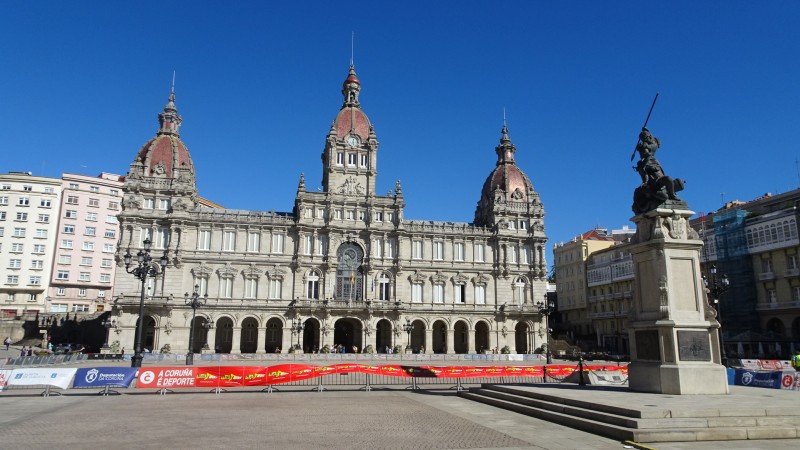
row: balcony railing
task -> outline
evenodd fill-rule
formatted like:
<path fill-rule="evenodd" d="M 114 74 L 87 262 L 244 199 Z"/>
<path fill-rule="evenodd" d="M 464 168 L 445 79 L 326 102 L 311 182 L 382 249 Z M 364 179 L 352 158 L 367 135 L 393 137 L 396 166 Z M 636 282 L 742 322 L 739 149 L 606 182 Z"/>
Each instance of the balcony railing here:
<path fill-rule="evenodd" d="M 800 300 L 793 301 L 764 302 L 756 304 L 756 310 L 761 311 L 779 310 L 783 310 L 800 309 Z"/>
<path fill-rule="evenodd" d="M 790 269 L 786 269 L 785 274 L 784 276 L 788 278 L 791 277 L 796 277 L 800 276 L 800 268 L 788 268 Z"/>
<path fill-rule="evenodd" d="M 763 272 L 759 273 L 759 280 L 762 281 L 767 281 L 774 280 L 775 276 L 774 272 L 770 271 L 771 272 Z"/>

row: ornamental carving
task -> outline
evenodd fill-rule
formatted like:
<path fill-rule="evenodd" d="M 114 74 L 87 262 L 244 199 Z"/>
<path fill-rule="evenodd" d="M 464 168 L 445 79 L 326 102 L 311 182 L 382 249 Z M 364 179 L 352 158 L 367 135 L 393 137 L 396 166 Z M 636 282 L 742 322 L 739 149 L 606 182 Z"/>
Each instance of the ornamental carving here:
<path fill-rule="evenodd" d="M 207 278 L 212 272 L 213 274 L 213 269 L 209 266 L 204 263 L 199 264 L 201 265 L 195 267 L 191 269 L 191 273 L 196 277 L 203 278 Z"/>
<path fill-rule="evenodd" d="M 452 280 L 454 284 L 464 284 L 468 282 L 469 278 L 459 272 L 453 277 L 452 276 Z"/>
<path fill-rule="evenodd" d="M 435 283 L 443 283 L 447 281 L 447 277 L 444 275 L 442 273 L 439 269 L 437 273 L 432 276 L 431 277 L 431 281 Z"/>
<path fill-rule="evenodd" d="M 262 271 L 255 266 L 255 264 L 249 264 L 251 265 L 243 270 L 242 269 L 242 274 L 243 274 L 245 278 L 258 278 L 261 274 L 262 276 Z"/>
<path fill-rule="evenodd" d="M 351 176 L 342 183 L 338 190 L 338 194 L 353 195 L 361 195 L 365 193 L 364 189 L 361 185 L 356 179 L 356 178 Z"/>
<path fill-rule="evenodd" d="M 414 282 L 419 283 L 424 283 L 426 279 L 425 275 L 419 272 L 420 271 L 415 271 L 415 273 L 410 276 L 409 275 L 409 279 L 413 284 Z"/>
<path fill-rule="evenodd" d="M 236 271 L 230 264 L 226 264 L 225 266 L 218 269 L 217 271 L 220 277 L 228 278 L 232 278 L 236 276 Z"/>
<path fill-rule="evenodd" d="M 283 279 L 287 272 L 286 269 L 284 269 L 277 265 L 274 266 L 274 267 L 266 272 L 270 279 Z"/>
<path fill-rule="evenodd" d="M 477 285 L 482 284 L 488 284 L 488 282 L 492 279 L 484 274 L 480 274 L 472 279 L 473 284 Z"/>

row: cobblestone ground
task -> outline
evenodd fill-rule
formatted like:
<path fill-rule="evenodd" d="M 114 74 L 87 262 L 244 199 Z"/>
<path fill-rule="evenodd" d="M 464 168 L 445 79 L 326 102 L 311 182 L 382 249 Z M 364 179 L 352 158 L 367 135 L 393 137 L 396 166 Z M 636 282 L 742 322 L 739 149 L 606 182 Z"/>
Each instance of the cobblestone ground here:
<path fill-rule="evenodd" d="M 7 397 L 2 399 L 0 415 L 0 434 L 4 448 L 81 448 L 111 446 L 115 448 L 274 448 L 285 449 L 334 448 L 412 449 L 453 448 L 501 448 L 529 446 L 529 443 L 414 400 L 420 394 L 392 393 L 326 392 L 322 394 L 290 392 L 275 394 L 247 393 L 146 395 L 142 394 L 105 397 L 73 396 L 43 398 L 31 397 Z"/>

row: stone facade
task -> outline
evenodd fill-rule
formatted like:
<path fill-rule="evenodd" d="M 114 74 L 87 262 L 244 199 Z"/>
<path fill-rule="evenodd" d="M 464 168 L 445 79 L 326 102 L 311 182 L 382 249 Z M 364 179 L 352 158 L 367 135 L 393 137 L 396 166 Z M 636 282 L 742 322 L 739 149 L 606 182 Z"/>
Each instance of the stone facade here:
<path fill-rule="evenodd" d="M 470 353 L 507 347 L 511 353 L 531 353 L 544 342 L 540 328 L 546 328 L 538 304 L 546 294 L 544 208 L 528 177 L 515 165 L 513 144 L 504 125 L 497 151 L 498 162 L 483 185 L 473 224 L 404 219 L 405 200 L 399 180 L 386 196 L 376 193 L 378 138 L 359 101 L 361 85 L 352 66 L 342 88 L 344 102 L 329 131 L 322 155 L 322 191 L 307 190 L 301 173 L 293 211 L 287 213 L 204 208 L 199 203 L 192 160 L 177 131 L 181 122 L 172 95 L 163 113 L 159 114 L 160 130 L 138 153 L 126 178 L 117 253 L 116 300 L 112 313 L 118 324 L 115 337 L 129 353 L 134 347 L 142 283 L 127 273 L 122 257 L 128 250 L 135 255 L 148 237 L 153 241 L 152 256 L 157 260 L 165 250 L 170 260 L 163 276 L 146 280 L 143 346 L 154 351 L 169 349 L 173 352 L 201 351 L 206 344 L 211 351 L 238 353 L 288 352 L 291 347 L 308 352 L 341 345 L 347 350 L 383 352 L 398 346 L 428 353 Z M 189 343 L 193 312 L 182 297 L 196 288 L 200 296 L 208 295 L 207 303 L 196 311 L 194 339 Z"/>

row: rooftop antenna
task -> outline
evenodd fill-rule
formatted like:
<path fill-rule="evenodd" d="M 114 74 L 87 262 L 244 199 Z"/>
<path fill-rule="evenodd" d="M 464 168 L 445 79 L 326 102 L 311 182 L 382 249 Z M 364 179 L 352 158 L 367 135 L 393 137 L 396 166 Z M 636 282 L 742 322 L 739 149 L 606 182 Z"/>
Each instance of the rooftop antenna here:
<path fill-rule="evenodd" d="M 175 78 L 176 74 L 175 70 L 173 70 L 172 84 L 171 93 L 174 94 L 175 82 Z"/>
<path fill-rule="evenodd" d="M 504 129 L 507 126 L 506 121 L 506 109 L 507 108 L 503 107 L 503 123 Z"/>
<path fill-rule="evenodd" d="M 353 66 L 354 64 L 354 32 L 355 31 L 351 32 L 351 52 L 350 65 Z"/>
<path fill-rule="evenodd" d="M 720 194 L 722 206 L 723 208 L 725 205 L 724 198 L 724 194 L 726 193 L 722 192 Z"/>

